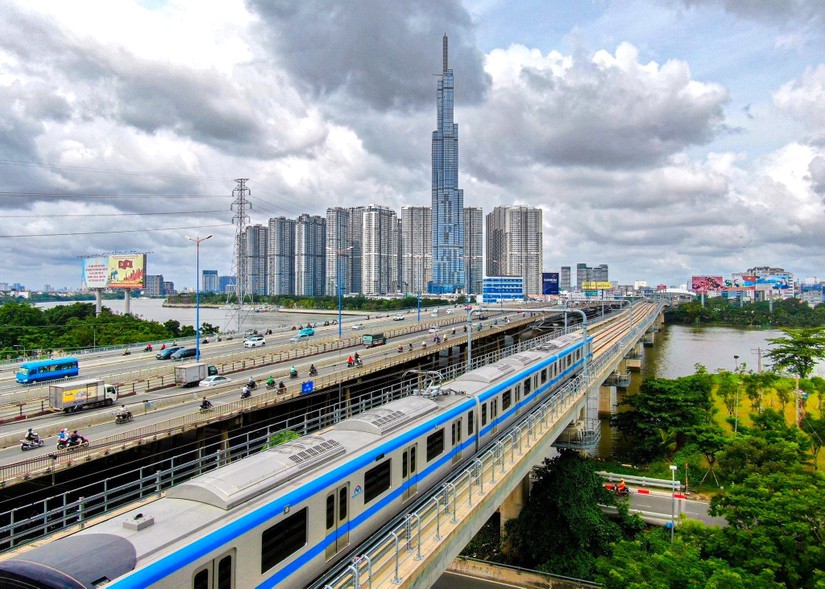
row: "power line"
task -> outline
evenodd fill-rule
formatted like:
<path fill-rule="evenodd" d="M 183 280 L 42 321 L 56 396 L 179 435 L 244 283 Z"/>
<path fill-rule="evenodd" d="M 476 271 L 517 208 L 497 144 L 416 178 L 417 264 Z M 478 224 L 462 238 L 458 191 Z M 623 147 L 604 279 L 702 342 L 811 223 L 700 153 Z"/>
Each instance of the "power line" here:
<path fill-rule="evenodd" d="M 60 215 L 61 218 L 68 217 L 110 217 L 133 216 L 177 215 L 215 214 L 227 212 L 224 210 L 215 210 L 213 211 L 175 211 L 139 213 L 112 213 L 90 214 L 64 214 Z M 3 215 L 4 218 L 54 218 L 54 214 L 44 215 L 27 215 Z"/>
<path fill-rule="evenodd" d="M 109 199 L 138 198 L 142 199 L 147 198 L 183 199 L 200 198 L 225 198 L 225 195 L 209 194 L 205 195 L 179 194 L 90 194 L 64 193 L 38 192 L 4 191 L 0 191 L 0 197 L 48 197 L 72 199 Z"/>
<path fill-rule="evenodd" d="M 187 226 L 168 227 L 166 228 L 146 229 L 142 228 L 136 229 L 103 231 L 55 233 L 37 234 L 0 235 L 0 238 L 17 238 L 40 237 L 75 236 L 90 235 L 113 234 L 140 233 L 150 232 L 173 231 L 192 229 L 197 229 L 233 226 L 230 224 L 217 224 L 213 225 Z"/>
<path fill-rule="evenodd" d="M 0 159 L 0 165 L 18 166 L 25 167 L 35 167 L 56 170 L 74 170 L 88 172 L 96 172 L 110 174 L 129 176 L 146 176 L 160 178 L 206 179 L 213 180 L 229 181 L 229 178 L 178 174 L 168 174 L 154 173 L 142 171 L 129 171 L 79 166 L 58 165 L 45 163 L 15 160 Z"/>

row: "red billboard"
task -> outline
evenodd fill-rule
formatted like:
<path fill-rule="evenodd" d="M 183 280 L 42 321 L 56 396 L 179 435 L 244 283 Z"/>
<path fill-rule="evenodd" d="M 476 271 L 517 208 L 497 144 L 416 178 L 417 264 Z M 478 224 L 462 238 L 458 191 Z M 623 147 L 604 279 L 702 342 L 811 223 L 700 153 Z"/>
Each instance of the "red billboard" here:
<path fill-rule="evenodd" d="M 725 285 L 722 276 L 693 276 L 691 279 L 691 290 L 697 293 L 706 293 L 710 291 L 719 291 L 723 289 Z"/>

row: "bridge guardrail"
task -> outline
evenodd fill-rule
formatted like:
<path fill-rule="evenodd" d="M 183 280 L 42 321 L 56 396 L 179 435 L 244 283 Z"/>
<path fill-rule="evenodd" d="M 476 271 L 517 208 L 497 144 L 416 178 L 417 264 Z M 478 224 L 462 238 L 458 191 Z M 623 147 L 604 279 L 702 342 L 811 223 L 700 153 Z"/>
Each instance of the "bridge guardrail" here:
<path fill-rule="evenodd" d="M 661 479 L 639 476 L 611 473 L 604 471 L 600 471 L 595 473 L 610 482 L 616 482 L 624 479 L 627 484 L 645 487 L 663 488 L 669 490 L 684 491 L 684 486 L 679 480 L 673 481 L 666 479 Z"/>

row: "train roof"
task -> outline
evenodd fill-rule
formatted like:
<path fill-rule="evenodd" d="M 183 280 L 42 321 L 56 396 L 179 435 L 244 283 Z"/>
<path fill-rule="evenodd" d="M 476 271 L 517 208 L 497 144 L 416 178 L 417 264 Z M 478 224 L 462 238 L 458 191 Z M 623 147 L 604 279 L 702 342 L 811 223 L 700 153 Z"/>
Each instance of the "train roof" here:
<path fill-rule="evenodd" d="M 437 409 L 439 404 L 430 399 L 416 396 L 410 396 L 367 411 L 343 421 L 331 428 L 336 431 L 359 431 L 379 435 L 383 435 L 415 420 Z"/>

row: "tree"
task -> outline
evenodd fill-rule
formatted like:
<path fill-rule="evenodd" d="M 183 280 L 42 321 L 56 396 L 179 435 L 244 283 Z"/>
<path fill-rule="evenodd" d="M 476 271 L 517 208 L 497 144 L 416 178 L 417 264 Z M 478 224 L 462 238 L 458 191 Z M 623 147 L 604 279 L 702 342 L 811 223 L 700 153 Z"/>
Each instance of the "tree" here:
<path fill-rule="evenodd" d="M 772 360 L 775 369 L 783 369 L 796 376 L 796 389 L 799 390 L 799 379 L 808 377 L 816 365 L 817 361 L 825 358 L 825 328 L 821 327 L 798 329 L 782 329 L 786 336 L 778 338 L 769 338 L 768 341 L 774 346 L 767 352 L 767 356 Z M 797 412 L 797 425 L 799 421 L 799 399 L 794 399 Z"/>
<path fill-rule="evenodd" d="M 572 451 L 562 451 L 560 455 L 543 463 L 536 471 L 536 479 L 533 484 L 528 502 L 518 518 L 507 523 L 505 529 L 514 563 L 558 574 L 583 578 L 590 577 L 595 558 L 608 552 L 609 543 L 622 537 L 623 528 L 632 534 L 643 526 L 638 518 L 629 518 L 623 504 L 621 524 L 614 523 L 602 510 L 600 505 L 616 505 L 616 496 L 604 488 L 602 479 L 595 473 L 593 464 Z"/>
<path fill-rule="evenodd" d="M 696 375 L 674 379 L 648 379 L 644 381 L 638 394 L 627 398 L 623 403 L 630 409 L 618 413 L 611 418 L 613 425 L 619 429 L 631 445 L 630 453 L 637 459 L 647 460 L 678 451 L 687 441 L 687 432 L 693 427 L 710 421 L 713 407 L 710 393 L 712 376 L 702 372 Z M 671 440 L 675 434 L 675 445 Z"/>
<path fill-rule="evenodd" d="M 799 471 L 794 473 L 778 472 L 749 476 L 742 483 L 728 488 L 711 501 L 711 514 L 726 518 L 728 524 L 713 541 L 706 546 L 710 555 L 723 558 L 733 566 L 740 567 L 754 574 L 764 570 L 774 571 L 776 580 L 788 587 L 813 587 L 817 569 L 821 569 L 825 560 L 825 505 L 821 500 L 825 481 L 820 474 Z"/>
<path fill-rule="evenodd" d="M 818 419 L 813 418 L 809 415 L 805 415 L 800 424 L 801 430 L 810 436 L 813 459 L 814 468 L 816 470 L 819 451 L 825 444 L 825 416 Z"/>

